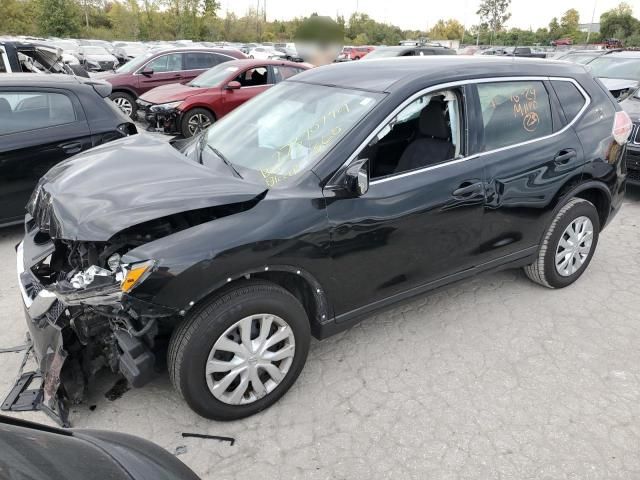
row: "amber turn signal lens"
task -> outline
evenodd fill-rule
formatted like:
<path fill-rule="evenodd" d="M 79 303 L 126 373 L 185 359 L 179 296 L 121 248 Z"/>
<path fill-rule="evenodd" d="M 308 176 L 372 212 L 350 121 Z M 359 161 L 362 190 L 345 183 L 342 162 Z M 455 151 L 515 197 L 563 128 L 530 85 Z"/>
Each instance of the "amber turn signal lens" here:
<path fill-rule="evenodd" d="M 153 265 L 153 261 L 148 261 L 146 262 L 132 265 L 130 270 L 127 271 L 126 275 L 121 284 L 121 290 L 126 293 L 130 291 L 139 283 L 140 283 L 146 273 L 150 270 Z"/>

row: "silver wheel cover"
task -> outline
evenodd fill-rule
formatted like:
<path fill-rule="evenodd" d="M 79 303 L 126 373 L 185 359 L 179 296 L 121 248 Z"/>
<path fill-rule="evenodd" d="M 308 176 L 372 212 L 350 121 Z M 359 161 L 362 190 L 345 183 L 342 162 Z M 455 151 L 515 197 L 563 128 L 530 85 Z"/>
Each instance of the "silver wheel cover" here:
<path fill-rule="evenodd" d="M 195 114 L 189 118 L 188 123 L 188 128 L 189 132 L 192 136 L 196 134 L 209 127 L 212 123 L 210 119 L 206 116 L 202 114 Z"/>
<path fill-rule="evenodd" d="M 118 97 L 113 100 L 114 103 L 128 116 L 132 115 L 133 107 L 131 103 L 128 99 L 122 97 Z"/>
<path fill-rule="evenodd" d="M 572 221 L 566 228 L 561 236 L 556 249 L 555 256 L 555 265 L 557 273 L 564 277 L 571 276 L 580 269 L 588 257 L 591 250 L 593 238 L 593 224 L 589 218 L 585 216 L 580 216 Z"/>
<path fill-rule="evenodd" d="M 295 338 L 291 327 L 281 318 L 275 315 L 263 313 L 244 317 L 226 330 L 216 341 L 209 354 L 205 368 L 206 381 L 209 389 L 216 399 L 224 403 L 233 405 L 250 404 L 269 394 L 279 385 L 288 373 L 295 355 Z"/>

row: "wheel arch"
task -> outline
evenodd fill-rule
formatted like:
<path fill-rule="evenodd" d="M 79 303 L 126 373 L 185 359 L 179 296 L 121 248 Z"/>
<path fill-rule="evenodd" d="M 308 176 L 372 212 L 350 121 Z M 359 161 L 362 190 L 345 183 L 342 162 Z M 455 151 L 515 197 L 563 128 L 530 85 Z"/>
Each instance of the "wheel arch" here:
<path fill-rule="evenodd" d="M 313 336 L 318 337 L 321 325 L 331 319 L 329 303 L 324 290 L 321 285 L 311 273 L 299 267 L 288 265 L 271 265 L 245 270 L 213 284 L 208 293 L 202 297 L 193 305 L 189 309 L 191 310 L 235 287 L 250 279 L 259 279 L 271 282 L 283 288 L 296 297 L 303 307 L 307 315 Z"/>
<path fill-rule="evenodd" d="M 138 96 L 134 91 L 126 87 L 122 87 L 118 86 L 119 87 L 113 87 L 110 96 L 117 93 L 124 93 L 130 95 L 136 100 Z"/>
<path fill-rule="evenodd" d="M 588 181 L 575 186 L 569 190 L 562 196 L 561 200 L 557 206 L 554 214 L 572 198 L 580 198 L 590 201 L 596 208 L 598 214 L 600 225 L 600 231 L 604 228 L 609 218 L 611 207 L 612 198 L 611 193 L 604 183 L 596 181 Z"/>

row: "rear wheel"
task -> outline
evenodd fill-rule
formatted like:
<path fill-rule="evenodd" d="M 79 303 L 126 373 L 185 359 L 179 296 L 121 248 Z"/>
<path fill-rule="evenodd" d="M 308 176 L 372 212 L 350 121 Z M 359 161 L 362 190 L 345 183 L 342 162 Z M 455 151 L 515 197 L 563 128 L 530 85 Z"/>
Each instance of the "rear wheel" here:
<path fill-rule="evenodd" d="M 586 269 L 592 258 L 596 248 L 599 236 L 600 226 L 597 210 L 591 202 L 580 198 L 574 198 L 561 208 L 554 218 L 546 233 L 536 261 L 524 268 L 526 275 L 535 282 L 549 288 L 561 288 L 569 285 L 578 279 Z"/>
<path fill-rule="evenodd" d="M 234 420 L 252 415 L 272 405 L 293 385 L 305 364 L 310 340 L 309 321 L 302 306 L 296 298 L 283 288 L 269 282 L 251 281 L 229 290 L 204 305 L 174 331 L 170 344 L 168 357 L 169 373 L 174 386 L 193 410 L 204 417 L 219 420 Z"/>
<path fill-rule="evenodd" d="M 200 108 L 196 108 L 185 113 L 182 118 L 181 129 L 182 133 L 185 138 L 189 138 L 199 133 L 207 128 L 215 122 L 215 117 L 210 111 Z"/>
<path fill-rule="evenodd" d="M 113 102 L 122 110 L 125 115 L 135 119 L 137 112 L 137 106 L 135 100 L 133 96 L 127 93 L 123 92 L 113 92 L 110 97 Z"/>

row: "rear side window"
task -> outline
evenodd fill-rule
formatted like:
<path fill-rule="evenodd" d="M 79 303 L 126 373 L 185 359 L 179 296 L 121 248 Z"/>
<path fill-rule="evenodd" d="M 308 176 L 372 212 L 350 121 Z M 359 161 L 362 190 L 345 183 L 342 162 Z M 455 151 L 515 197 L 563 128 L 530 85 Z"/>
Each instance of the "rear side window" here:
<path fill-rule="evenodd" d="M 16 133 L 29 131 L 37 129 L 73 123 L 76 119 L 76 114 L 70 98 L 63 94 L 57 93 L 24 91 L 20 92 L 14 91 L 10 92 L 0 92 L 0 134 Z"/>
<path fill-rule="evenodd" d="M 555 80 L 551 82 L 557 95 L 566 117 L 567 123 L 570 123 L 578 114 L 586 102 L 584 97 L 572 82 Z"/>
<path fill-rule="evenodd" d="M 184 70 L 207 69 L 212 67 L 220 63 L 220 58 L 216 55 L 210 53 L 200 52 L 194 52 L 190 53 L 186 53 L 184 59 L 185 63 Z"/>
<path fill-rule="evenodd" d="M 511 82 L 481 83 L 477 85 L 482 115 L 484 130 L 484 139 L 481 152 L 509 146 L 543 137 L 552 133 L 552 120 L 549 96 L 542 81 L 517 81 Z"/>

